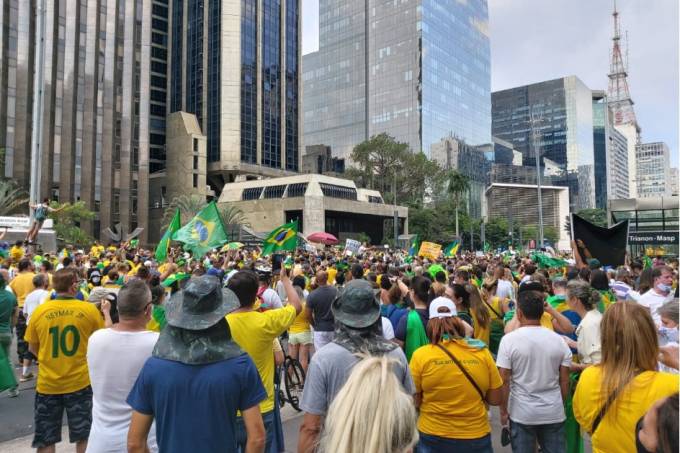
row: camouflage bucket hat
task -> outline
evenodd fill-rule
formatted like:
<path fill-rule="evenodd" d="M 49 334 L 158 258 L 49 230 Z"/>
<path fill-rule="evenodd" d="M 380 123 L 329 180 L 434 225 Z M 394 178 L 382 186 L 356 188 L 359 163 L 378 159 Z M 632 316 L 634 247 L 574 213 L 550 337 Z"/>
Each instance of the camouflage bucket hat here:
<path fill-rule="evenodd" d="M 205 330 L 188 330 L 167 325 L 161 332 L 152 354 L 155 357 L 192 365 L 199 365 L 217 362 L 235 357 L 243 353 L 240 347 L 235 343 L 231 337 L 229 326 L 226 322 L 219 323 Z"/>
<path fill-rule="evenodd" d="M 166 318 L 169 325 L 188 330 L 204 330 L 216 324 L 230 312 L 240 306 L 238 298 L 231 290 L 222 287 L 219 279 L 215 276 L 205 275 L 190 280 L 183 290 L 174 294 L 165 306 Z"/>
<path fill-rule="evenodd" d="M 380 317 L 380 302 L 378 298 L 379 290 L 376 292 L 370 284 L 365 280 L 351 280 L 345 287 L 341 294 L 333 301 L 331 308 L 335 319 L 344 325 L 355 328 L 364 328 L 373 325 Z"/>

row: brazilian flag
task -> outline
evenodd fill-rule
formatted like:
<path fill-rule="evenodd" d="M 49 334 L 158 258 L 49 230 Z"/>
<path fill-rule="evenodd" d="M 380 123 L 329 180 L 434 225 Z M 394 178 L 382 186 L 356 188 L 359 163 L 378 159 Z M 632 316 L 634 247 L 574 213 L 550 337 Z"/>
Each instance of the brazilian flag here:
<path fill-rule="evenodd" d="M 455 257 L 459 249 L 460 245 L 460 241 L 455 239 L 452 243 L 447 246 L 444 250 L 444 256 L 448 258 L 453 257 Z"/>
<path fill-rule="evenodd" d="M 175 232 L 177 232 L 181 227 L 181 223 L 180 212 L 177 208 L 168 228 L 164 234 L 155 251 L 155 258 L 159 263 L 164 262 L 167 258 L 167 253 L 170 246 L 171 238 Z"/>
<path fill-rule="evenodd" d="M 266 256 L 278 251 L 284 250 L 287 251 L 293 251 L 297 248 L 298 242 L 298 221 L 296 220 L 280 226 L 273 230 L 264 240 L 263 245 L 262 256 Z"/>
<path fill-rule="evenodd" d="M 420 243 L 419 236 L 416 234 L 413 239 L 410 245 L 409 252 L 409 256 L 416 256 L 420 248 Z"/>
<path fill-rule="evenodd" d="M 179 242 L 184 242 L 184 250 L 190 250 L 195 257 L 201 257 L 211 249 L 222 246 L 224 243 L 228 242 L 228 238 L 215 202 L 213 201 L 203 209 L 186 225 L 173 234 L 172 239 Z"/>

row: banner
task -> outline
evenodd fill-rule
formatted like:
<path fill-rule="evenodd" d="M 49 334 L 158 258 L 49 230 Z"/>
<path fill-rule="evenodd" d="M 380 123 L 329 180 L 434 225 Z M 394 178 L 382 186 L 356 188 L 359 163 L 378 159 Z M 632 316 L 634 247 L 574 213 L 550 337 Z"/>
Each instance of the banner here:
<path fill-rule="evenodd" d="M 436 243 L 428 242 L 423 242 L 420 247 L 418 254 L 418 256 L 422 256 L 429 259 L 434 260 L 438 259 L 440 255 L 441 251 L 441 245 Z"/>
<path fill-rule="evenodd" d="M 346 242 L 344 251 L 344 255 L 354 256 L 355 255 L 359 252 L 361 245 L 359 241 L 351 239 L 347 239 Z"/>
<path fill-rule="evenodd" d="M 579 253 L 583 261 L 587 263 L 589 259 L 596 259 L 600 262 L 602 266 L 618 266 L 624 264 L 627 245 L 628 233 L 628 220 L 623 221 L 610 228 L 605 228 L 597 226 L 574 214 L 572 214 L 571 224 L 572 228 L 572 238 L 576 242 Z"/>

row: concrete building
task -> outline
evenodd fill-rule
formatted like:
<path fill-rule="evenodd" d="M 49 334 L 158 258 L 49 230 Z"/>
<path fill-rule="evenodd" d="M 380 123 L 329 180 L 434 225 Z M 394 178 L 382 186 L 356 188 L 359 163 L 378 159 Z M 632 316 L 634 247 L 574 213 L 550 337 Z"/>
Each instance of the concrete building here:
<path fill-rule="evenodd" d="M 324 174 L 330 176 L 338 176 L 345 172 L 345 160 L 341 158 L 332 157 L 332 151 L 330 147 L 323 145 L 313 145 L 305 147 L 305 153 L 302 157 L 301 173 L 307 173 Z"/>
<path fill-rule="evenodd" d="M 177 0 L 172 2 L 170 26 L 170 67 L 169 112 L 185 111 L 196 115 L 201 131 L 207 138 L 208 184 L 219 194 L 224 184 L 261 175 L 273 177 L 299 172 L 302 146 L 301 137 L 301 86 L 300 73 L 301 49 L 300 0 L 186 1 Z"/>
<path fill-rule="evenodd" d="M 486 189 L 483 217 L 488 220 L 495 218 L 506 218 L 509 223 L 524 225 L 538 225 L 538 194 L 536 185 L 493 183 Z M 543 207 L 543 225 L 554 227 L 560 236 L 556 247 L 561 250 L 570 250 L 570 239 L 563 227 L 564 223 L 570 212 L 569 203 L 569 191 L 568 187 L 542 185 L 541 192 Z"/>
<path fill-rule="evenodd" d="M 679 251 L 679 237 L 680 221 L 678 208 L 680 200 L 676 195 L 668 197 L 657 197 L 630 199 L 610 200 L 607 204 L 608 218 L 610 225 L 629 219 L 629 233 L 628 244 L 631 257 L 635 258 L 642 255 L 653 256 L 664 256 L 677 258 Z"/>
<path fill-rule="evenodd" d="M 558 165 L 560 174 L 553 179 L 555 185 L 569 187 L 570 206 L 573 211 L 595 207 L 595 166 L 593 136 L 593 115 L 592 92 L 582 81 L 575 76 L 561 78 L 503 90 L 492 93 L 492 127 L 493 135 L 513 144 L 516 149 L 523 153 L 523 165 L 535 166 L 534 131 L 538 134 L 537 141 L 541 159 L 541 166 L 545 165 L 546 158 Z"/>
<path fill-rule="evenodd" d="M 678 179 L 679 177 L 678 168 L 676 167 L 672 167 L 670 173 L 670 177 L 671 195 L 674 196 L 678 196 L 679 194 L 679 183 Z"/>
<path fill-rule="evenodd" d="M 92 0 L 79 1 L 46 2 L 43 71 L 44 107 L 39 114 L 42 118 L 40 197 L 48 197 L 61 202 L 81 200 L 96 213 L 95 221 L 80 224 L 85 231 L 98 238 L 104 229 L 120 223 L 123 231 L 132 231 L 138 226 L 146 227 L 148 222 L 148 198 L 149 172 L 158 169 L 158 164 L 164 160 L 165 104 L 168 10 L 167 0 L 138 0 L 116 1 Z M 6 0 L 0 5 L 0 20 L 3 32 L 0 36 L 0 147 L 5 149 L 4 174 L 28 190 L 30 178 L 33 116 L 36 33 L 36 1 Z M 148 232 L 146 228 L 140 238 L 144 244 Z"/>
<path fill-rule="evenodd" d="M 482 213 L 482 201 L 488 180 L 488 174 L 491 167 L 491 162 L 486 154 L 486 150 L 480 147 L 471 146 L 454 137 L 450 136 L 442 139 L 431 146 L 431 158 L 446 170 L 456 170 L 467 177 L 470 187 L 467 193 L 467 204 L 468 212 L 477 219 Z"/>
<path fill-rule="evenodd" d="M 490 79 L 490 53 L 487 0 L 472 0 L 452 2 L 365 0 L 320 0 L 319 5 L 319 50 L 303 57 L 305 145 L 324 144 L 331 147 L 336 157 L 348 158 L 354 146 L 370 137 L 384 132 L 409 145 L 412 151 L 422 151 L 429 156 L 432 146 L 451 134 L 471 145 L 491 144 Z"/>
<path fill-rule="evenodd" d="M 638 198 L 660 197 L 670 196 L 672 192 L 671 181 L 670 153 L 667 144 L 660 142 L 638 144 L 636 148 L 637 176 L 637 188 Z"/>
<path fill-rule="evenodd" d="M 309 174 L 286 177 L 236 182 L 225 185 L 218 202 L 227 204 L 243 210 L 245 219 L 256 232 L 267 233 L 284 223 L 298 219 L 301 233 L 306 234 L 319 231 L 329 232 L 342 241 L 348 237 L 355 238 L 360 232 L 369 235 L 373 244 L 380 244 L 383 239 L 384 221 L 393 219 L 395 209 L 397 210 L 400 224 L 400 234 L 408 233 L 408 208 L 385 204 L 379 191 L 357 188 L 353 181 L 321 175 Z"/>

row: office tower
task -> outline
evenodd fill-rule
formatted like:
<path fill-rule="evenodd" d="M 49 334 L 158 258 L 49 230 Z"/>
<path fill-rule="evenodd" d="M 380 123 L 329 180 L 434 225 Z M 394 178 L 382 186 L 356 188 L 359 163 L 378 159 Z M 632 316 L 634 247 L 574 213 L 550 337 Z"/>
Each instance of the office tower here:
<path fill-rule="evenodd" d="M 595 169 L 593 147 L 593 117 L 592 92 L 582 81 L 575 76 L 561 78 L 508 89 L 492 93 L 492 135 L 513 144 L 523 155 L 523 165 L 535 167 L 535 148 L 539 149 L 542 168 L 551 168 L 552 183 L 557 186 L 569 186 L 570 206 L 573 211 L 595 207 Z"/>
<path fill-rule="evenodd" d="M 283 176 L 299 170 L 302 143 L 299 137 L 301 128 L 300 44 L 300 0 L 248 0 L 236 1 L 214 0 L 172 0 L 170 31 L 170 79 L 169 112 L 184 111 L 196 115 L 201 130 L 207 139 L 208 183 L 218 196 L 225 183 L 257 176 Z"/>
<path fill-rule="evenodd" d="M 473 146 L 491 143 L 490 84 L 490 53 L 487 0 L 477 0 L 442 2 L 431 0 L 404 1 L 380 0 L 321 0 L 319 4 L 319 50 L 303 57 L 305 145 L 323 144 L 330 147 L 336 157 L 348 158 L 356 145 L 376 134 L 385 132 L 401 142 L 407 143 L 414 152 L 422 151 L 429 156 L 433 146 L 450 136 Z"/>
<path fill-rule="evenodd" d="M 670 156 L 669 149 L 666 143 L 660 142 L 654 142 L 652 143 L 644 143 L 636 145 L 637 177 L 637 198 L 644 198 L 670 196 L 672 193 L 671 181 L 672 175 L 670 164 Z"/>
<path fill-rule="evenodd" d="M 679 182 L 678 180 L 679 176 L 678 167 L 674 167 L 670 169 L 670 178 L 671 196 L 678 196 L 679 190 Z"/>
<path fill-rule="evenodd" d="M 85 231 L 99 238 L 104 229 L 120 224 L 123 231 L 131 231 L 138 226 L 146 227 L 148 218 L 148 198 L 149 170 L 163 160 L 167 29 L 167 0 L 92 0 L 86 1 L 44 1 L 45 41 L 43 67 L 44 106 L 40 114 L 42 118 L 40 197 L 49 197 L 61 202 L 81 200 L 97 214 L 95 220 L 80 225 Z M 33 107 L 36 35 L 36 2 L 20 0 L 5 0 L 0 8 L 1 21 L 4 32 L 0 36 L 0 147 L 5 149 L 4 176 L 16 181 L 27 190 L 30 179 L 31 139 Z M 140 238 L 145 242 L 148 230 Z"/>
<path fill-rule="evenodd" d="M 629 183 L 627 149 L 627 138 L 615 128 L 613 122 L 613 116 L 606 95 L 603 91 L 592 91 L 593 122 L 593 134 L 596 208 L 606 209 L 608 199 L 617 199 L 628 198 L 628 189 Z"/>

